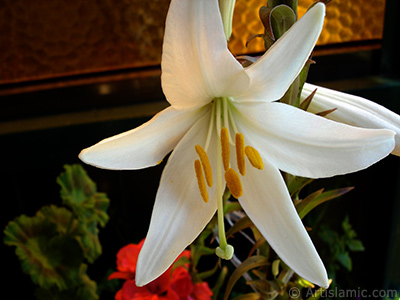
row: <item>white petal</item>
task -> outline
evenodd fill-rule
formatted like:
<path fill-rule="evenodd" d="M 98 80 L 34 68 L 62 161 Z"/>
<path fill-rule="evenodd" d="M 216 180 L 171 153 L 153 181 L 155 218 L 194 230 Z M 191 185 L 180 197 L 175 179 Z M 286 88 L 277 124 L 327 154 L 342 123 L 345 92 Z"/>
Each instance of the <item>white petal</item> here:
<path fill-rule="evenodd" d="M 176 110 L 172 106 L 155 115 L 151 120 L 140 126 L 134 129 L 101 141 L 89 148 L 82 150 L 79 156 L 81 160 L 88 164 L 101 168 L 121 170 L 124 169 L 137 169 L 144 168 L 158 164 L 176 145 L 192 125 L 207 111 L 207 107 L 193 110 Z"/>
<path fill-rule="evenodd" d="M 286 187 L 279 171 L 274 167 L 264 158 L 264 170 L 259 170 L 254 168 L 246 161 L 246 175 L 242 177 L 243 191 L 243 195 L 239 200 L 243 208 L 253 222 L 271 246 L 283 261 L 300 276 L 322 287 L 328 287 L 328 280 L 326 271 L 322 262 L 292 203 Z"/>
<path fill-rule="evenodd" d="M 322 29 L 325 10 L 325 5 L 318 3 L 311 9 L 300 19 L 256 62 L 245 70 L 250 77 L 251 81 L 249 89 L 243 94 L 234 98 L 238 101 L 270 101 L 277 100 L 281 98 L 298 75 L 309 57 Z"/>
<path fill-rule="evenodd" d="M 188 0 L 172 0 L 167 17 L 162 58 L 162 87 L 168 101 L 176 108 L 183 108 L 202 105 L 209 103 L 216 97 L 231 96 L 249 85 L 249 79 L 242 67 L 228 50 L 217 0 L 198 1 Z"/>
<path fill-rule="evenodd" d="M 326 117 L 332 120 L 359 127 L 368 128 L 382 128 L 390 129 L 396 132 L 395 140 L 396 144 L 392 154 L 400 156 L 400 116 L 380 105 L 367 99 L 337 91 L 313 85 L 305 83 L 302 93 L 302 99 L 306 98 L 313 90 L 318 89 L 309 107 L 309 111 L 316 113 L 330 109 L 337 108 L 334 112 L 330 113 Z"/>
<path fill-rule="evenodd" d="M 235 113 L 244 136 L 249 135 L 257 144 L 252 146 L 265 155 L 271 163 L 279 169 L 294 175 L 315 178 L 328 177 L 357 171 L 366 168 L 389 154 L 394 149 L 394 132 L 386 129 L 367 129 L 354 127 L 329 120 L 301 110 L 286 104 L 273 102 L 274 103 L 258 103 L 237 105 L 239 113 Z"/>
<path fill-rule="evenodd" d="M 177 257 L 198 235 L 208 223 L 216 211 L 217 205 L 215 194 L 215 188 L 208 189 L 210 199 L 207 204 L 201 199 L 194 168 L 194 161 L 198 159 L 195 149 L 196 144 L 204 146 L 210 117 L 209 113 L 192 127 L 174 150 L 163 173 L 157 195 L 149 229 L 145 242 L 138 258 L 136 274 L 136 284 L 144 285 L 158 277 L 172 264 Z M 212 169 L 216 164 L 216 132 L 211 140 L 208 153 Z M 216 174 L 214 168 L 212 174 Z"/>

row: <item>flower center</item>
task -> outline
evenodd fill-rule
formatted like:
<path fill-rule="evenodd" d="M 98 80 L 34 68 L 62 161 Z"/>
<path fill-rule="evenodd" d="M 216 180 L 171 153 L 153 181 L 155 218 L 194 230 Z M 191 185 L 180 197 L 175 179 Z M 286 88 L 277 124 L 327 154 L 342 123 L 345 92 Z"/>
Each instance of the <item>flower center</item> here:
<path fill-rule="evenodd" d="M 238 132 L 237 129 L 227 98 L 214 99 L 212 110 L 212 115 L 208 134 L 204 148 L 199 145 L 194 146 L 199 158 L 200 159 L 196 159 L 194 164 L 199 190 L 202 198 L 207 204 L 209 200 L 207 185 L 210 189 L 213 185 L 213 175 L 209 159 L 206 151 L 209 146 L 215 119 L 215 125 L 220 138 L 217 144 L 217 193 L 218 215 L 218 226 L 220 246 L 216 250 L 216 254 L 220 257 L 226 259 L 231 259 L 233 255 L 233 247 L 227 244 L 224 227 L 223 194 L 224 180 L 233 197 L 237 199 L 243 195 L 243 190 L 239 174 L 230 166 L 230 149 L 231 145 L 235 147 L 237 168 L 241 176 L 245 176 L 246 172 L 245 165 L 245 156 L 247 157 L 251 165 L 256 168 L 262 170 L 263 168 L 263 161 L 258 151 L 254 148 L 250 146 L 245 146 L 244 134 Z M 230 137 L 228 127 L 232 128 L 235 134 L 234 143 Z M 224 170 L 224 176 L 222 176 L 222 165 Z"/>

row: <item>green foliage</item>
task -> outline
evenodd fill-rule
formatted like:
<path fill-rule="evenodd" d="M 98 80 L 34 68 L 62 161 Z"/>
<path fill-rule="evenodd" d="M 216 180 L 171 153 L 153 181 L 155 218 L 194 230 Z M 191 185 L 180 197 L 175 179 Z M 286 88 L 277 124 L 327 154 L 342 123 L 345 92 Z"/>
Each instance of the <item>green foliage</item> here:
<path fill-rule="evenodd" d="M 339 233 L 333 230 L 326 225 L 322 225 L 318 234 L 321 240 L 327 244 L 328 244 L 330 262 L 327 262 L 328 268 L 333 276 L 338 269 L 340 265 L 349 271 L 353 270 L 352 269 L 352 261 L 350 256 L 350 252 L 359 251 L 365 251 L 364 247 L 361 241 L 357 237 L 356 233 L 349 222 L 348 216 L 342 223 L 342 231 L 343 232 Z"/>
<path fill-rule="evenodd" d="M 4 244 L 17 247 L 15 252 L 20 261 L 23 272 L 31 276 L 32 281 L 39 286 L 35 296 L 39 299 L 98 299 L 96 292 L 96 283 L 89 278 L 86 273 L 87 266 L 84 262 L 85 258 L 91 264 L 101 253 L 101 246 L 98 236 L 98 225 L 105 226 L 108 220 L 107 209 L 110 201 L 105 194 L 97 192 L 96 184 L 89 178 L 83 168 L 79 165 L 65 165 L 65 172 L 58 177 L 57 181 L 61 188 L 61 197 L 65 207 L 59 207 L 52 205 L 43 207 L 32 217 L 21 215 L 10 222 L 5 229 Z"/>

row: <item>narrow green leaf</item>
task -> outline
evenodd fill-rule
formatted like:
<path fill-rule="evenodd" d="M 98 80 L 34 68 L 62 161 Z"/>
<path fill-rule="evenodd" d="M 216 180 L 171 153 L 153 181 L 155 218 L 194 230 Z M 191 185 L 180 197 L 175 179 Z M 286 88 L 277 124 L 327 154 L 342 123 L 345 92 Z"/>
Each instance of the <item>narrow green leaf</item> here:
<path fill-rule="evenodd" d="M 228 281 L 225 292 L 224 296 L 224 300 L 227 300 L 231 292 L 233 287 L 238 280 L 239 280 L 242 275 L 252 269 L 259 267 L 268 265 L 268 260 L 266 257 L 259 255 L 255 256 L 252 256 L 244 261 L 243 263 L 238 266 L 232 274 Z"/>
<path fill-rule="evenodd" d="M 342 188 L 320 193 L 322 191 L 320 190 L 312 194 L 308 197 L 303 200 L 296 205 L 296 208 L 300 218 L 304 218 L 309 212 L 317 206 L 323 203 L 336 198 L 343 195 L 347 193 L 353 189 L 353 187 L 349 187 L 345 188 Z"/>
<path fill-rule="evenodd" d="M 333 108 L 333 109 L 326 110 L 318 113 L 315 114 L 322 117 L 328 116 L 327 115 L 335 111 L 337 108 Z"/>
<path fill-rule="evenodd" d="M 254 226 L 254 224 L 253 223 L 247 215 L 236 222 L 226 233 L 227 238 L 231 237 L 232 236 L 236 233 L 247 228 Z"/>
<path fill-rule="evenodd" d="M 224 215 L 228 214 L 229 213 L 235 211 L 239 211 L 243 209 L 239 203 L 240 202 L 227 202 L 224 206 Z"/>
<path fill-rule="evenodd" d="M 232 299 L 235 300 L 257 300 L 261 299 L 261 298 L 260 294 L 256 293 L 247 293 L 249 294 L 244 294 L 236 297 Z"/>
<path fill-rule="evenodd" d="M 296 176 L 292 176 L 287 185 L 290 195 L 292 196 L 295 194 L 300 192 L 306 185 L 310 184 L 313 180 L 313 179 L 302 177 Z"/>
<path fill-rule="evenodd" d="M 312 100 L 317 90 L 316 88 L 314 91 L 301 102 L 299 108 L 305 111 L 307 111 L 308 108 L 311 103 Z"/>
<path fill-rule="evenodd" d="M 216 300 L 219 299 L 219 295 L 221 288 L 225 281 L 225 279 L 228 273 L 228 269 L 225 265 L 221 270 L 221 271 L 213 288 L 212 289 L 212 294 L 213 292 L 212 299 L 212 300 Z"/>

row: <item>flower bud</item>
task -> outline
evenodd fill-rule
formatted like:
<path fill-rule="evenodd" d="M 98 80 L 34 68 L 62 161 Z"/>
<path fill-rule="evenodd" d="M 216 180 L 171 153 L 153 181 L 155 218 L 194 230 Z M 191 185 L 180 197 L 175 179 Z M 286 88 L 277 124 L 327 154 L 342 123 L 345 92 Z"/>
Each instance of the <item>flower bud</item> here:
<path fill-rule="evenodd" d="M 229 40 L 232 33 L 232 22 L 234 9 L 236 0 L 219 0 L 219 5 L 223 23 L 224 28 L 224 32 L 227 40 Z"/>

